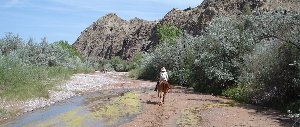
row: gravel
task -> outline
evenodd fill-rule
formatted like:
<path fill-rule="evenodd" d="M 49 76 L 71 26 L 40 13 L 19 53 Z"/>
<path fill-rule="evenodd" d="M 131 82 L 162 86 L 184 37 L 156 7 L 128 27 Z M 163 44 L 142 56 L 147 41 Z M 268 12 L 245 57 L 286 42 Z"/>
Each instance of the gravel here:
<path fill-rule="evenodd" d="M 104 73 L 96 72 L 93 74 L 76 74 L 72 76 L 70 80 L 69 80 L 64 83 L 57 85 L 53 90 L 49 90 L 48 92 L 49 98 L 34 98 L 24 101 L 9 101 L 4 99 L 0 99 L 0 107 L 1 109 L 5 109 L 7 111 L 18 111 L 25 112 L 32 111 L 36 109 L 45 107 L 55 103 L 58 102 L 65 100 L 77 95 L 80 95 L 80 93 L 92 92 L 105 89 L 113 89 L 111 84 L 119 84 L 130 83 L 130 81 L 127 77 L 127 73 L 112 72 Z"/>

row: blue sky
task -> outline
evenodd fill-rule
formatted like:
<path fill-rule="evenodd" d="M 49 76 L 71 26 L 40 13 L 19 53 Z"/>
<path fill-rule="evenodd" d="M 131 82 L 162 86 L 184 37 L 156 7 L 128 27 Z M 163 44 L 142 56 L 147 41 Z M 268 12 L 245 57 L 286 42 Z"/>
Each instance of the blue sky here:
<path fill-rule="evenodd" d="M 136 17 L 148 20 L 160 20 L 168 12 L 173 8 L 184 9 L 190 6 L 193 7 L 200 5 L 203 0 L 1 0 L 0 3 L 0 35 L 1 39 L 8 31 L 21 36 L 25 41 L 32 37 L 36 42 L 40 42 L 41 38 L 46 37 L 49 42 L 52 42 L 61 40 L 65 40 L 72 44 L 84 29 L 90 25 L 95 21 L 108 13 L 115 13 L 123 19 L 128 20 Z"/>

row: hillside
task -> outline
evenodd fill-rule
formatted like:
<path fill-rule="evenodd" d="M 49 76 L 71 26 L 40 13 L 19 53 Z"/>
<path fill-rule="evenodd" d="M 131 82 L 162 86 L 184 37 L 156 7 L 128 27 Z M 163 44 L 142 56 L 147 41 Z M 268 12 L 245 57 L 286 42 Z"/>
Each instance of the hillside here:
<path fill-rule="evenodd" d="M 126 21 L 117 16 L 116 14 L 111 13 L 99 19 L 83 31 L 76 41 L 73 45 L 83 56 L 92 57 L 102 57 L 108 59 L 112 56 L 119 56 L 124 59 L 132 57 L 136 53 L 142 51 L 146 51 L 151 48 L 154 42 L 157 42 L 154 32 L 154 29 L 156 22 L 150 21 L 146 21 L 141 19 L 135 18 L 129 21 Z"/>
<path fill-rule="evenodd" d="M 299 7 L 300 3 L 299 1 L 291 0 L 288 1 L 284 0 L 205 0 L 200 5 L 194 8 L 188 8 L 184 10 L 173 9 L 169 12 L 159 21 L 147 21 L 137 18 L 127 21 L 122 19 L 115 14 L 109 14 L 99 19 L 83 31 L 73 45 L 80 53 L 83 57 L 100 57 L 109 59 L 113 56 L 119 56 L 123 59 L 129 59 L 139 52 L 146 52 L 159 42 L 155 32 L 155 26 L 158 24 L 165 24 L 170 23 L 181 29 L 186 31 L 190 34 L 194 35 L 201 35 L 214 17 L 223 15 L 228 16 L 238 16 L 242 14 L 246 7 L 250 7 L 250 11 L 254 12 L 269 11 L 279 9 L 286 11 L 300 11 Z"/>

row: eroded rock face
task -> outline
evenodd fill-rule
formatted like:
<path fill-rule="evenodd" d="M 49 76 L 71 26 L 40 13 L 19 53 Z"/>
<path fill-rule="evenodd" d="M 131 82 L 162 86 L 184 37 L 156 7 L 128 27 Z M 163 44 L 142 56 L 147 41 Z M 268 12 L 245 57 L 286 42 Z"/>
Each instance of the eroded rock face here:
<path fill-rule="evenodd" d="M 299 12 L 300 1 L 296 0 L 204 0 L 199 6 L 183 10 L 173 9 L 164 16 L 159 22 L 153 21 L 147 21 L 136 18 L 129 21 L 126 21 L 120 18 L 115 14 L 109 14 L 99 19 L 83 31 L 76 41 L 73 45 L 80 53 L 82 55 L 86 57 L 100 57 L 108 59 L 114 56 L 119 56 L 124 59 L 129 59 L 139 52 L 146 52 L 159 42 L 155 34 L 155 26 L 158 24 L 165 24 L 170 23 L 194 36 L 203 34 L 205 32 L 205 28 L 209 25 L 214 17 L 222 15 L 229 16 L 237 16 L 243 14 L 244 6 L 248 5 L 251 11 L 271 11 L 280 8 L 286 11 L 295 11 Z"/>
<path fill-rule="evenodd" d="M 157 42 L 157 38 L 154 35 L 154 29 L 156 22 L 142 20 L 142 19 L 135 18 L 129 21 L 124 20 L 118 17 L 116 14 L 111 13 L 99 19 L 83 31 L 76 41 L 73 45 L 80 53 L 82 55 L 86 57 L 102 57 L 108 59 L 114 56 L 119 56 L 124 59 L 130 58 L 136 53 L 142 51 L 146 51 L 150 49 L 154 42 Z"/>
<path fill-rule="evenodd" d="M 169 12 L 165 16 L 160 22 L 162 24 L 171 23 L 184 30 L 190 34 L 195 35 L 200 35 L 205 31 L 205 27 L 207 27 L 210 23 L 214 17 L 222 15 L 231 16 L 236 16 L 242 14 L 244 6 L 247 4 L 250 6 L 251 10 L 254 10 L 263 6 L 264 2 L 261 0 L 204 0 L 202 4 L 194 8 L 184 10 L 180 10 L 174 9 Z"/>

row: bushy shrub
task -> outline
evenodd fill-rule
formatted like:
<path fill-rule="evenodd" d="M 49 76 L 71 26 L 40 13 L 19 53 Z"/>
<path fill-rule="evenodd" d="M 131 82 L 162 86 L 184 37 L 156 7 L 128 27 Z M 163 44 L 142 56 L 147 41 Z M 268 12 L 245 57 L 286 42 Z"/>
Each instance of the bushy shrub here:
<path fill-rule="evenodd" d="M 114 69 L 115 71 L 122 72 L 128 71 L 128 69 L 127 62 L 123 60 L 119 57 L 117 56 L 115 56 L 110 59 L 110 63 Z"/>
<path fill-rule="evenodd" d="M 161 43 L 165 43 L 167 42 L 169 43 L 173 43 L 176 39 L 182 35 L 182 31 L 178 28 L 172 24 L 170 23 L 166 23 L 168 24 L 158 24 L 155 29 L 155 32 L 159 39 L 160 44 Z"/>
<path fill-rule="evenodd" d="M 89 72 L 92 70 L 93 66 L 81 59 L 77 56 L 71 56 L 69 51 L 56 43 L 48 43 L 45 37 L 42 39 L 41 43 L 36 43 L 31 39 L 26 43 L 17 35 L 11 34 L 13 33 L 9 33 L 0 40 L 0 97 L 6 98 L 21 99 L 25 99 L 33 97 L 48 97 L 48 90 L 52 88 L 53 85 L 63 80 L 67 79 L 74 73 Z"/>
<path fill-rule="evenodd" d="M 65 41 L 61 40 L 62 41 L 54 42 L 54 43 L 59 46 L 61 46 L 64 50 L 68 51 L 71 56 L 74 57 L 78 57 L 79 55 L 78 51 L 73 47 L 71 47 L 73 46 L 67 43 L 69 42 Z"/>
<path fill-rule="evenodd" d="M 253 24 L 255 27 L 254 31 L 255 35 L 254 35 L 257 42 L 268 40 L 277 40 L 294 45 L 297 49 L 300 49 L 300 41 L 299 43 L 300 37 L 300 27 L 299 20 L 300 22 L 300 17 L 299 13 L 293 12 L 287 13 L 289 12 L 280 11 L 276 11 L 274 12 L 267 12 L 262 14 L 258 14 L 255 16 L 250 16 L 250 18 L 254 21 Z"/>
<path fill-rule="evenodd" d="M 146 54 L 143 60 L 141 67 L 143 71 L 141 73 L 141 77 L 143 77 L 149 79 L 156 79 L 156 81 L 159 77 L 160 68 L 162 67 L 166 67 L 166 68 L 170 73 L 170 74 L 179 78 L 181 79 L 173 78 L 170 80 L 173 84 L 177 84 L 186 85 L 187 81 L 183 81 L 187 79 L 186 78 L 181 76 L 188 76 L 180 72 L 186 72 L 185 69 L 189 69 L 190 68 L 190 64 L 193 63 L 194 58 L 193 43 L 196 41 L 189 41 L 193 39 L 194 38 L 189 35 L 185 34 L 185 35 L 176 40 L 175 42 L 171 43 L 163 43 L 158 45 L 152 53 Z"/>
<path fill-rule="evenodd" d="M 299 14 L 278 12 L 268 12 L 270 13 L 265 13 L 254 16 L 249 16 L 253 23 L 254 28 L 253 30 L 255 34 L 253 36 L 257 44 L 252 53 L 245 57 L 244 65 L 247 65 L 243 69 L 243 73 L 239 79 L 239 84 L 248 84 L 248 86 L 252 91 L 248 96 L 251 100 L 252 103 L 260 104 L 279 107 L 283 107 L 292 102 L 297 101 L 298 97 L 300 94 L 299 70 L 298 61 L 299 61 L 300 43 L 299 44 L 300 37 L 299 33 L 300 29 L 299 22 Z"/>
<path fill-rule="evenodd" d="M 153 80 L 157 80 L 159 79 L 158 75 L 159 76 L 158 72 L 158 67 L 155 66 L 154 63 L 153 59 L 155 58 L 154 54 L 152 53 L 147 54 L 147 52 L 143 58 L 140 69 L 138 78 L 141 79 Z"/>
<path fill-rule="evenodd" d="M 21 49 L 15 50 L 16 56 L 23 60 L 23 62 L 28 63 L 26 64 L 31 64 L 45 66 L 59 66 L 72 67 L 72 62 L 73 62 L 70 54 L 60 46 L 56 45 L 57 44 L 39 43 L 35 43 L 31 45 L 28 44 L 26 45 Z"/>
<path fill-rule="evenodd" d="M 244 15 L 251 15 L 252 13 L 252 11 L 249 3 L 245 3 L 243 7 L 243 10 L 242 11 Z"/>
<path fill-rule="evenodd" d="M 167 43 L 161 43 L 150 53 L 146 54 L 143 58 L 139 72 L 141 78 L 154 79 L 158 79 L 159 69 L 164 66 L 168 70 L 170 77 L 170 82 L 188 86 L 194 86 L 196 90 L 202 90 L 208 92 L 222 93 L 225 95 L 240 101 L 266 105 L 275 103 L 282 107 L 299 100 L 300 90 L 299 56 L 300 48 L 300 18 L 299 13 L 293 13 L 276 11 L 274 12 L 256 12 L 251 15 L 243 15 L 236 17 L 225 17 L 221 16 L 213 19 L 206 31 L 203 35 L 196 37 L 190 37 L 186 35 L 178 37 L 172 41 L 167 39 L 162 41 Z M 166 39 L 170 36 L 160 35 L 158 36 Z M 245 13 L 248 13 L 249 7 L 245 6 Z M 159 30 L 164 31 L 164 29 Z"/>
<path fill-rule="evenodd" d="M 172 84 L 181 85 L 187 87 L 191 87 L 193 83 L 193 80 L 191 76 L 192 75 L 192 71 L 188 68 L 183 68 L 179 69 L 174 69 L 169 72 L 170 82 Z"/>
<path fill-rule="evenodd" d="M 246 84 L 247 85 L 240 85 L 242 84 L 235 86 L 224 90 L 222 93 L 222 95 L 229 97 L 237 101 L 245 103 L 252 103 L 251 98 L 248 98 L 251 96 L 252 92 L 252 90 L 250 86 Z"/>
<path fill-rule="evenodd" d="M 130 61 L 128 61 L 129 66 L 128 64 L 128 70 L 131 70 L 136 69 L 141 67 L 141 65 L 143 58 L 143 53 L 141 52 L 136 54 L 135 55 Z"/>
<path fill-rule="evenodd" d="M 136 69 L 131 69 L 129 72 L 129 77 L 131 78 L 138 79 L 141 74 L 141 69 L 139 68 L 134 68 Z"/>
<path fill-rule="evenodd" d="M 1 38 L 0 41 L 0 50 L 2 54 L 3 55 L 7 55 L 11 52 L 15 50 L 23 47 L 22 40 L 23 42 L 22 37 L 21 39 L 18 35 L 14 35 L 13 33 L 7 33 L 6 32 L 5 37 Z"/>
<path fill-rule="evenodd" d="M 248 82 L 251 86 L 253 90 L 252 95 L 248 97 L 251 98 L 254 103 L 261 104 L 265 104 L 267 105 L 276 103 L 279 107 L 296 100 L 300 92 L 298 91 L 300 87 L 297 82 L 299 79 L 299 66 L 290 65 L 295 61 L 299 60 L 298 50 L 292 45 L 287 43 L 280 43 L 274 44 L 274 42 L 270 42 L 263 50 L 262 48 L 250 56 L 246 60 L 247 69 L 246 74 L 248 75 L 250 74 L 254 76 L 246 81 L 243 82 Z"/>
<path fill-rule="evenodd" d="M 19 99 L 25 99 L 35 97 L 48 97 L 48 90 L 52 88 L 53 85 L 57 83 L 70 77 L 73 72 L 65 68 L 59 67 L 52 67 L 29 65 L 22 62 L 19 58 L 12 56 L 0 56 L 0 98 Z"/>
<path fill-rule="evenodd" d="M 206 87 L 212 87 L 217 90 L 223 89 L 234 84 L 240 74 L 240 69 L 243 65 L 243 56 L 251 51 L 251 50 L 254 45 L 254 41 L 251 35 L 251 30 L 246 28 L 240 29 L 240 23 L 236 19 L 225 17 L 220 17 L 214 19 L 209 27 L 207 28 L 208 32 L 207 34 L 199 38 L 194 50 L 197 51 L 196 56 L 194 63 L 194 71 L 198 85 L 209 85 Z M 202 74 L 200 75 L 197 78 L 197 74 Z"/>

